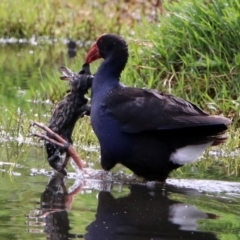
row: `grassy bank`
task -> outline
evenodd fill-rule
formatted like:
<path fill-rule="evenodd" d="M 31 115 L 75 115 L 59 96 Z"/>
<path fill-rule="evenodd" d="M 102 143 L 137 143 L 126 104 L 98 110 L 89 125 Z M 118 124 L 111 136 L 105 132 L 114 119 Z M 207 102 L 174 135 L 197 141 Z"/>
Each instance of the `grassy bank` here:
<path fill-rule="evenodd" d="M 138 54 L 134 54 L 133 64 L 138 70 L 139 76 L 133 78 L 141 78 L 144 85 L 151 88 L 157 88 L 160 90 L 167 91 L 196 103 L 212 113 L 216 112 L 238 117 L 240 98 L 239 99 L 240 85 L 240 46 L 238 42 L 240 35 L 239 29 L 240 5 L 238 0 L 219 0 L 206 4 L 206 1 L 188 1 L 165 4 L 166 14 L 160 17 L 160 23 L 149 24 L 145 21 L 144 28 L 138 31 L 141 46 L 137 47 Z"/>
<path fill-rule="evenodd" d="M 86 50 L 89 46 L 89 41 L 93 41 L 104 32 L 112 32 L 122 34 L 129 42 L 130 56 L 129 62 L 122 75 L 123 83 L 132 86 L 155 88 L 161 91 L 168 92 L 193 102 L 213 114 L 223 114 L 232 118 L 234 123 L 229 133 L 230 137 L 226 144 L 212 152 L 208 152 L 202 157 L 207 160 L 198 162 L 180 169 L 172 176 L 211 178 L 225 178 L 232 179 L 240 175 L 240 160 L 238 152 L 240 131 L 238 127 L 239 123 L 240 85 L 239 72 L 240 60 L 239 29 L 240 5 L 237 0 L 220 0 L 207 3 L 203 1 L 165 2 L 163 11 L 162 5 L 133 1 L 119 1 L 115 3 L 111 3 L 101 0 L 95 2 L 70 0 L 66 3 L 60 0 L 50 1 L 11 1 L 3 0 L 0 4 L 0 37 L 30 38 L 34 35 L 37 40 L 46 37 L 59 39 L 63 38 L 77 40 L 87 47 L 83 50 L 77 47 L 78 53 L 77 58 L 67 59 L 66 46 L 53 44 L 49 46 L 42 44 L 21 47 L 5 46 L 1 47 L 2 53 L 0 57 L 2 81 L 0 85 L 1 99 L 4 104 L 3 109 L 7 109 L 0 117 L 2 128 L 16 137 L 29 135 L 29 125 L 31 121 L 36 120 L 47 123 L 51 113 L 52 105 L 45 105 L 44 101 L 50 99 L 55 101 L 63 96 L 67 86 L 59 82 L 59 74 L 56 69 L 61 65 L 66 65 L 77 72 L 81 66 Z M 82 146 L 88 146 L 97 145 L 97 140 L 91 130 L 88 118 L 78 123 L 74 136 L 78 151 L 82 152 Z M 19 93 L 19 89 L 25 91 L 23 101 L 29 99 L 41 102 L 36 105 L 30 103 L 24 105 L 21 121 L 19 116 L 20 98 L 16 100 L 15 96 Z M 91 154 L 86 151 L 82 157 L 87 159 L 90 155 L 97 161 L 98 153 Z M 99 62 L 95 62 L 92 67 L 93 73 L 97 69 Z"/>
<path fill-rule="evenodd" d="M 161 7 L 160 2 L 157 4 L 152 1 L 145 2 L 130 0 L 132 1 L 110 1 L 100 0 L 96 1 L 78 0 L 71 0 L 67 1 L 61 0 L 47 0 L 43 1 L 39 0 L 24 0 L 14 1 L 3 0 L 0 4 L 0 37 L 9 38 L 7 37 L 24 38 L 30 39 L 33 35 L 37 38 L 41 37 L 58 38 L 69 38 L 80 39 L 83 43 L 91 39 L 95 39 L 98 35 L 107 32 L 124 33 L 134 31 L 133 28 L 134 24 L 142 21 L 143 16 L 146 16 L 150 22 L 155 20 L 159 11 L 161 11 Z"/>

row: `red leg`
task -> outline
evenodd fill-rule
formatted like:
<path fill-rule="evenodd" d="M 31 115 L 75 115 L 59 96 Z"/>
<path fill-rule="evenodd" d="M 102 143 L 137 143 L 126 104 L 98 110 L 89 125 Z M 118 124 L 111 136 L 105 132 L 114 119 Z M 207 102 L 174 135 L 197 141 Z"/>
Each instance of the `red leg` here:
<path fill-rule="evenodd" d="M 43 135 L 44 134 L 34 133 L 33 135 L 38 137 L 49 142 L 54 144 L 65 149 L 66 149 L 68 155 L 71 156 L 74 161 L 80 169 L 84 169 L 84 165 L 81 159 L 78 155 L 73 146 L 60 136 L 51 130 L 51 129 L 41 123 L 35 122 L 31 125 L 35 126 L 35 125 L 47 132 L 49 136 Z M 64 168 L 67 164 L 69 159 L 69 156 L 67 160 L 66 158 L 63 165 Z"/>

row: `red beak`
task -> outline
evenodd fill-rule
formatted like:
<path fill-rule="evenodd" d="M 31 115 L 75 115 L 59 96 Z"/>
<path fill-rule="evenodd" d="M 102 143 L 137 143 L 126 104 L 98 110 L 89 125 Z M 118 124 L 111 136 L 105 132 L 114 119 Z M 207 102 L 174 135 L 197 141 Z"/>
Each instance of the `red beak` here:
<path fill-rule="evenodd" d="M 88 53 L 86 59 L 86 63 L 90 64 L 92 62 L 102 57 L 100 56 L 99 51 L 99 50 L 96 43 L 91 47 L 91 48 Z"/>

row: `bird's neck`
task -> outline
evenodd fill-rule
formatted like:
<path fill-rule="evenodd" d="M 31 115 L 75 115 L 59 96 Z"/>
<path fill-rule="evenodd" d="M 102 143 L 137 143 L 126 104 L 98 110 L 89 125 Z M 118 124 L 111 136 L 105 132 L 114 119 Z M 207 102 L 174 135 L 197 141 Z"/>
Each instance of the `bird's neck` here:
<path fill-rule="evenodd" d="M 119 50 L 120 51 L 116 51 L 105 59 L 104 60 L 98 70 L 94 77 L 92 88 L 93 92 L 104 88 L 105 89 L 107 90 L 109 88 L 115 87 L 119 84 L 121 72 L 122 72 L 127 62 L 128 56 L 128 54 L 124 52 Z"/>

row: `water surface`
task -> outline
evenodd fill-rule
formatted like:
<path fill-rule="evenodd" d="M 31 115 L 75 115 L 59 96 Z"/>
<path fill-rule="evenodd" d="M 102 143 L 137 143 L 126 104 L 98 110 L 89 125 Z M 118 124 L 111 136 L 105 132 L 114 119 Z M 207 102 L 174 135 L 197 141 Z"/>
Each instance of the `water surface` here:
<path fill-rule="evenodd" d="M 240 235 L 240 206 L 239 202 L 240 192 L 240 183 L 221 182 L 217 181 L 183 180 L 169 179 L 166 184 L 152 182 L 129 184 L 116 180 L 112 181 L 100 180 L 105 177 L 94 179 L 85 179 L 70 173 L 68 180 L 47 175 L 51 172 L 42 170 L 37 172 L 33 169 L 26 169 L 19 167 L 11 174 L 3 173 L 1 177 L 0 232 L 0 239 L 124 239 L 223 239 L 237 239 Z"/>

